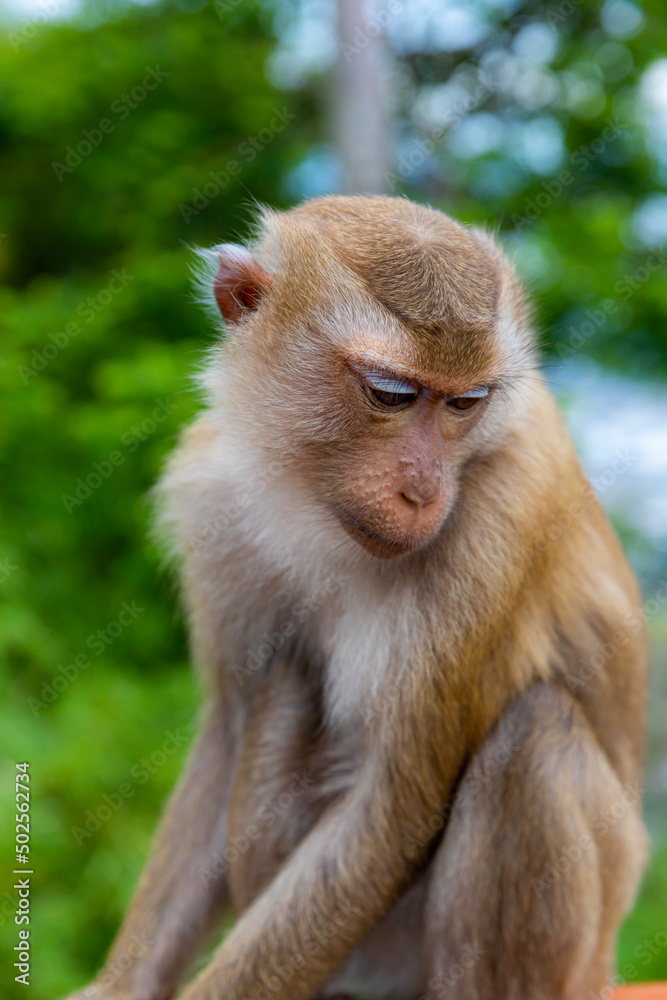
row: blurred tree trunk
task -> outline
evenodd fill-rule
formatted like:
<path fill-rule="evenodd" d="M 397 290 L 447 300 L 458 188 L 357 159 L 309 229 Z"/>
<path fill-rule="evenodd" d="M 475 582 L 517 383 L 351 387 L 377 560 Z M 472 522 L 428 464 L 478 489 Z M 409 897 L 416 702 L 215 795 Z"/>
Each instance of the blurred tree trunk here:
<path fill-rule="evenodd" d="M 339 35 L 339 57 L 334 86 L 334 116 L 337 147 L 341 157 L 343 190 L 347 193 L 380 193 L 385 191 L 387 186 L 385 175 L 390 166 L 390 89 L 389 54 L 383 27 L 383 16 L 387 11 L 379 11 L 374 5 L 363 0 L 337 0 Z"/>

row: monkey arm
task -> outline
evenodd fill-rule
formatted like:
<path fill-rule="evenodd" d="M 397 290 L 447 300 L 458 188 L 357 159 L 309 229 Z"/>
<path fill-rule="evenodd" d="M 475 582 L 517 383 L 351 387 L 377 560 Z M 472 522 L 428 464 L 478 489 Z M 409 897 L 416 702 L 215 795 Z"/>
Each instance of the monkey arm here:
<path fill-rule="evenodd" d="M 181 1000 L 249 1000 L 268 989 L 274 1000 L 309 1000 L 351 950 L 377 922 L 409 878 L 420 859 L 414 853 L 414 834 L 420 822 L 439 814 L 456 777 L 455 757 L 432 768 L 423 764 L 442 755 L 442 745 L 455 745 L 445 738 L 438 741 L 438 748 L 426 745 L 428 731 L 424 725 L 399 734 L 388 754 L 368 760 L 356 786 L 319 821 L 271 884 L 242 917 L 208 965 L 185 991 Z"/>
<path fill-rule="evenodd" d="M 172 995 L 182 975 L 224 908 L 227 898 L 227 878 L 220 873 L 220 856 L 225 848 L 227 808 L 233 756 L 225 736 L 226 726 L 219 710 L 212 709 L 160 825 L 153 848 L 133 901 L 104 967 L 95 983 L 95 992 L 84 991 L 82 996 L 97 1000 L 109 997 L 128 997 L 134 1000 L 161 1000 Z"/>

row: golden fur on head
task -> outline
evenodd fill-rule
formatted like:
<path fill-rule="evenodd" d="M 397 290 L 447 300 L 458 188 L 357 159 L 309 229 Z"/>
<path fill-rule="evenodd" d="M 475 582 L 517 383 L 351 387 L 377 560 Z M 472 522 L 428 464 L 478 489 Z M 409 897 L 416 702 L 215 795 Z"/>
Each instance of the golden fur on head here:
<path fill-rule="evenodd" d="M 397 318 L 410 337 L 426 368 L 479 372 L 497 352 L 497 324 L 501 310 L 511 304 L 522 341 L 523 364 L 533 361 L 533 333 L 527 321 L 521 290 L 500 251 L 485 233 L 467 228 L 433 209 L 398 198 L 331 197 L 312 200 L 286 214 L 264 213 L 253 249 L 270 271 L 277 271 L 276 302 L 286 302 L 281 293 L 289 282 L 289 310 L 311 312 L 320 292 L 334 291 L 336 299 L 348 286 Z M 519 354 L 518 338 L 513 350 Z"/>

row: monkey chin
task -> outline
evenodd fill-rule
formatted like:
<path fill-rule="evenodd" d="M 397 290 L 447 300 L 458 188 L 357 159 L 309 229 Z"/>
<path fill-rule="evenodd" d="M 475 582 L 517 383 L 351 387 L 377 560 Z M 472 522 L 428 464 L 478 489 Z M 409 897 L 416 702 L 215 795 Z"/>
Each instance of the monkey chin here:
<path fill-rule="evenodd" d="M 432 540 L 437 534 L 441 526 L 440 522 L 435 530 L 425 531 L 417 531 L 398 537 L 390 537 L 379 533 L 370 528 L 366 524 L 349 513 L 339 513 L 340 522 L 349 535 L 370 554 L 379 559 L 390 560 L 417 550 Z"/>

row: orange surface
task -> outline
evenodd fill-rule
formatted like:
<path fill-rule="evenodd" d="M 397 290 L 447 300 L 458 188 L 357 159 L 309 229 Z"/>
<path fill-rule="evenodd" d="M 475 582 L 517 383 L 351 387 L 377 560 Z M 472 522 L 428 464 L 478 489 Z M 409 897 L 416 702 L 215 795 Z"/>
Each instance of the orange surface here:
<path fill-rule="evenodd" d="M 665 983 L 645 983 L 630 985 L 618 990 L 614 995 L 614 1000 L 667 1000 L 667 982 Z"/>

